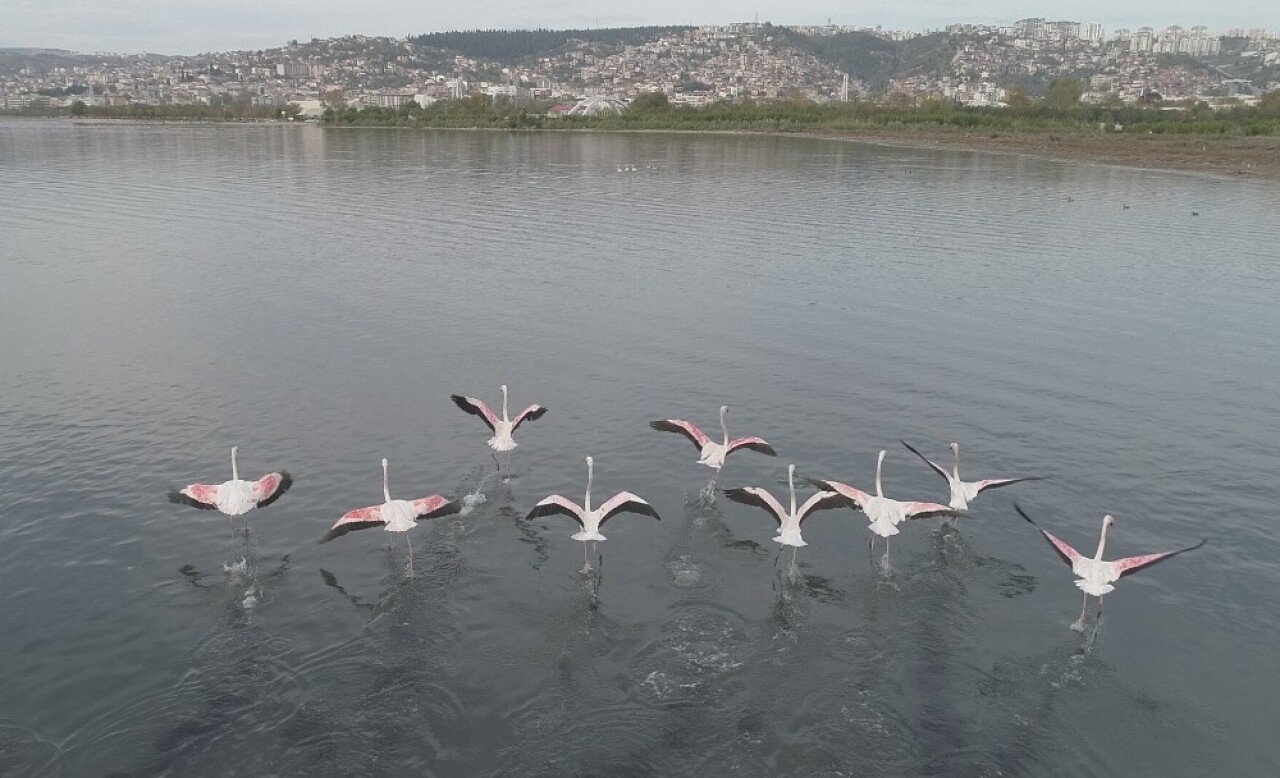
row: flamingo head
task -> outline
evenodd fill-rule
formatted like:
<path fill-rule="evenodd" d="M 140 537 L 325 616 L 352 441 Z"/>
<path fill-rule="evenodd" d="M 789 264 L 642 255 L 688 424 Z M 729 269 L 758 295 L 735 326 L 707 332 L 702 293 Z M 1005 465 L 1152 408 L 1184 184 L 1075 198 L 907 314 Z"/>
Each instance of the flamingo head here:
<path fill-rule="evenodd" d="M 238 450 L 238 446 L 233 446 L 231 449 L 231 453 L 233 457 L 237 454 Z"/>
<path fill-rule="evenodd" d="M 719 410 L 722 417 L 728 414 L 729 410 L 728 406 L 721 406 Z"/>
<path fill-rule="evenodd" d="M 1109 528 L 1115 524 L 1115 520 L 1113 516 L 1109 514 L 1104 516 L 1104 528 Z"/>
<path fill-rule="evenodd" d="M 796 468 L 794 464 L 790 464 L 788 468 L 789 477 L 795 476 L 794 475 Z"/>
<path fill-rule="evenodd" d="M 955 442 L 951 442 L 949 447 L 954 453 L 958 453 L 959 444 Z"/>
<path fill-rule="evenodd" d="M 588 466 L 588 467 L 592 467 L 594 463 L 593 457 L 588 455 L 585 459 L 585 461 Z"/>
<path fill-rule="evenodd" d="M 881 450 L 878 455 L 878 464 L 882 463 L 885 459 L 887 455 L 887 450 Z"/>
<path fill-rule="evenodd" d="M 500 386 L 500 391 L 505 394 L 508 392 L 508 388 L 506 384 Z"/>
<path fill-rule="evenodd" d="M 388 467 L 388 461 L 385 457 L 381 459 L 381 465 L 384 470 Z"/>

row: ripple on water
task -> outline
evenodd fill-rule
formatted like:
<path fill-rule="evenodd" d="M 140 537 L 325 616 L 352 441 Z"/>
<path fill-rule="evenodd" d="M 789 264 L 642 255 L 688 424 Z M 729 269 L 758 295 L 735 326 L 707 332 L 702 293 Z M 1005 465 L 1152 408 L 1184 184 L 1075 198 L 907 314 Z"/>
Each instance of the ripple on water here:
<path fill-rule="evenodd" d="M 725 693 L 724 682 L 750 661 L 752 648 L 744 620 L 737 613 L 710 603 L 695 602 L 677 605 L 672 608 L 658 638 L 640 649 L 634 663 L 635 681 L 643 697 L 654 703 L 703 702 L 719 698 Z"/>
<path fill-rule="evenodd" d="M 53 761 L 58 752 L 57 746 L 34 731 L 15 722 L 0 721 L 0 775 L 11 776 L 29 776 L 35 774 Z"/>

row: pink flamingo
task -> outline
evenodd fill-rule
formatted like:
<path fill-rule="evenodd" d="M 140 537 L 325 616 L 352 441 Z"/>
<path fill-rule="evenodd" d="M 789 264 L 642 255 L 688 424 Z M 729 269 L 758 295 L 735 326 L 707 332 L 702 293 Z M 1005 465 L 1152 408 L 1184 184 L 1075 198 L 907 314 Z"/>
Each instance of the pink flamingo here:
<path fill-rule="evenodd" d="M 719 471 L 730 453 L 741 448 L 748 448 L 770 456 L 776 456 L 774 449 L 762 437 L 750 436 L 730 440 L 727 426 L 728 406 L 721 406 L 719 412 L 723 436 L 723 442 L 713 441 L 697 426 L 688 421 L 676 419 L 653 420 L 649 425 L 651 429 L 682 434 L 699 449 L 700 455 L 697 462 Z"/>
<path fill-rule="evenodd" d="M 968 509 L 968 503 L 974 500 L 978 494 L 986 490 L 998 488 L 1025 481 L 1042 480 L 1042 477 L 1036 476 L 1013 478 L 986 479 L 978 481 L 963 481 L 959 475 L 959 444 L 954 442 L 950 444 L 954 459 L 952 471 L 948 472 L 945 468 L 929 459 L 905 441 L 900 441 L 904 446 L 927 464 L 932 469 L 947 480 L 951 492 L 950 507 L 954 509 L 964 511 Z"/>
<path fill-rule="evenodd" d="M 770 513 L 778 524 L 778 535 L 772 539 L 783 546 L 802 547 L 807 545 L 801 534 L 801 528 L 806 518 L 816 511 L 844 507 L 853 507 L 853 501 L 834 491 L 820 491 L 813 495 L 798 508 L 794 480 L 795 464 L 788 466 L 788 478 L 790 497 L 790 509 L 785 508 L 767 489 L 754 486 L 725 490 L 725 495 L 732 501 L 761 508 Z"/>
<path fill-rule="evenodd" d="M 591 493 L 594 470 L 594 459 L 589 455 L 585 459 L 588 469 L 588 479 L 583 505 L 578 504 L 559 494 L 550 495 L 537 503 L 527 516 L 526 521 L 554 514 L 565 515 L 575 520 L 582 529 L 571 537 L 584 543 L 584 572 L 590 568 L 585 545 L 587 541 L 603 541 L 608 538 L 599 532 L 603 524 L 616 515 L 626 512 L 648 515 L 660 521 L 660 516 L 647 501 L 628 491 L 619 492 L 596 508 L 592 508 Z"/>
<path fill-rule="evenodd" d="M 339 519 L 320 542 L 325 543 L 352 531 L 381 526 L 388 532 L 406 532 L 414 527 L 418 521 L 451 515 L 460 512 L 460 505 L 437 494 L 414 500 L 393 500 L 389 494 L 388 477 L 388 459 L 382 458 L 384 504 L 349 511 Z M 411 539 L 406 535 L 411 572 L 413 555 Z"/>
<path fill-rule="evenodd" d="M 876 494 L 871 495 L 843 482 L 809 478 L 809 482 L 821 489 L 836 492 L 850 499 L 870 520 L 869 529 L 873 534 L 870 540 L 870 548 L 874 550 L 875 536 L 886 538 L 886 557 L 888 556 L 889 538 L 900 533 L 896 526 L 905 520 L 944 516 L 955 517 L 965 515 L 960 511 L 938 503 L 915 501 L 901 501 L 884 497 L 882 490 L 882 468 L 887 452 L 882 449 L 878 455 L 875 480 Z"/>
<path fill-rule="evenodd" d="M 494 451 L 509 452 L 519 445 L 513 440 L 513 433 L 523 422 L 536 420 L 546 413 L 547 409 L 539 404 L 531 404 L 513 419 L 508 417 L 508 387 L 502 384 L 502 414 L 501 419 L 480 399 L 458 395 L 451 395 L 451 400 L 461 409 L 482 419 L 493 433 L 486 443 Z M 510 452 L 506 459 L 510 471 Z"/>
<path fill-rule="evenodd" d="M 1079 619 L 1071 625 L 1073 630 L 1083 631 L 1088 597 L 1092 595 L 1098 598 L 1100 616 L 1103 596 L 1114 590 L 1112 583 L 1123 577 L 1182 553 L 1200 548 L 1207 540 L 1203 540 L 1192 546 L 1174 551 L 1156 553 L 1107 561 L 1102 560 L 1108 530 L 1116 521 L 1110 514 L 1104 516 L 1099 543 L 1093 558 L 1086 557 L 1068 544 L 1039 526 L 1015 502 L 1014 507 L 1023 518 L 1037 528 L 1078 578 L 1075 585 L 1083 591 L 1082 611 Z"/>
<path fill-rule="evenodd" d="M 231 517 L 242 515 L 255 508 L 266 507 L 280 498 L 292 486 L 292 477 L 285 471 L 268 473 L 255 481 L 241 480 L 238 474 L 237 459 L 238 447 L 231 447 L 232 479 L 220 484 L 191 484 L 179 490 L 170 491 L 169 498 L 171 502 L 184 504 L 204 510 L 217 510 Z"/>

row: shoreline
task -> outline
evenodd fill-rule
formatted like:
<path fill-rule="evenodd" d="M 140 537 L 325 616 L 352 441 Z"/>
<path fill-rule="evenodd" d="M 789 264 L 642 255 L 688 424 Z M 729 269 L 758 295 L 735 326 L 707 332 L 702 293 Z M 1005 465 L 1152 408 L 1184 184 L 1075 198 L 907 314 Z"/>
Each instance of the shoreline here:
<path fill-rule="evenodd" d="M 1059 160 L 1257 180 L 1280 180 L 1280 136 L 1249 136 L 1149 134 L 1145 135 L 1118 133 L 961 131 L 913 128 L 897 130 L 879 127 L 854 130 L 809 130 L 792 132 L 740 129 L 550 128 L 511 129 L 486 127 L 453 128 L 443 127 L 383 127 L 356 125 L 330 125 L 250 119 L 224 121 L 205 119 L 130 119 L 84 118 L 70 120 L 78 124 L 159 124 L 190 123 L 319 126 L 325 129 L 390 129 L 452 131 L 740 135 L 799 138 L 853 142 L 899 147 L 1014 154 Z"/>

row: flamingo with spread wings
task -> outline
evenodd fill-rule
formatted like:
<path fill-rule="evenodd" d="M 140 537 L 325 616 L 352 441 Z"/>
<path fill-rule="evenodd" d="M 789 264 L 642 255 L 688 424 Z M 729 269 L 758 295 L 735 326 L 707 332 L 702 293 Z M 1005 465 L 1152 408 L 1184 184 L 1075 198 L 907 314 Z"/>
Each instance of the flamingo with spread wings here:
<path fill-rule="evenodd" d="M 904 441 L 900 441 L 907 448 L 947 481 L 950 489 L 950 507 L 957 510 L 966 511 L 970 503 L 982 492 L 991 489 L 999 488 L 1025 481 L 1042 480 L 1042 476 L 1033 476 L 1014 478 L 999 478 L 974 481 L 964 481 L 959 476 L 959 444 L 954 442 L 949 445 L 955 457 L 950 473 L 941 465 L 929 459 L 912 446 Z"/>
<path fill-rule="evenodd" d="M 683 435 L 699 449 L 700 454 L 697 462 L 719 471 L 722 467 L 728 455 L 736 450 L 746 448 L 771 456 L 776 456 L 774 448 L 762 438 L 755 436 L 748 436 L 730 440 L 727 426 L 728 406 L 721 406 L 719 412 L 723 436 L 722 442 L 713 441 L 700 428 L 688 421 L 677 419 L 666 419 L 653 421 L 648 425 L 655 430 L 673 432 Z"/>
<path fill-rule="evenodd" d="M 184 504 L 204 510 L 217 510 L 230 517 L 242 515 L 255 508 L 266 507 L 280 498 L 292 486 L 292 478 L 287 471 L 271 472 L 254 481 L 239 479 L 237 461 L 238 447 L 231 447 L 232 479 L 220 484 L 192 484 L 169 493 L 170 502 Z"/>
<path fill-rule="evenodd" d="M 1174 551 L 1155 553 L 1106 561 L 1102 559 L 1106 542 L 1108 529 L 1115 524 L 1115 518 L 1109 514 L 1104 517 L 1098 546 L 1093 558 L 1087 557 L 1065 542 L 1039 526 L 1016 502 L 1014 506 L 1020 515 L 1040 532 L 1064 562 L 1069 565 L 1078 579 L 1075 583 L 1083 592 L 1082 610 L 1079 619 L 1071 625 L 1074 630 L 1083 631 L 1088 598 L 1091 594 L 1099 599 L 1099 615 L 1103 596 L 1114 590 L 1113 583 L 1123 577 L 1182 553 L 1200 548 L 1207 540 L 1202 540 L 1195 545 Z"/>
<path fill-rule="evenodd" d="M 887 452 L 883 450 L 878 453 L 875 481 L 876 494 L 871 495 L 848 484 L 836 481 L 809 478 L 809 482 L 821 489 L 836 492 L 848 498 L 856 508 L 864 513 L 870 521 L 868 529 L 873 533 L 869 543 L 873 549 L 876 536 L 885 538 L 887 557 L 889 538 L 899 533 L 897 525 L 906 520 L 943 516 L 963 516 L 963 512 L 937 503 L 917 501 L 899 501 L 882 496 L 882 470 Z"/>
<path fill-rule="evenodd" d="M 413 500 L 393 500 L 389 494 L 388 475 L 388 459 L 382 458 L 384 503 L 377 505 L 353 510 L 343 515 L 332 527 L 320 542 L 325 543 L 352 531 L 380 527 L 389 532 L 404 533 L 416 526 L 417 522 L 458 513 L 461 506 L 437 494 Z M 406 535 L 410 561 L 410 570 L 412 571 L 413 548 L 410 538 Z"/>
<path fill-rule="evenodd" d="M 854 507 L 853 501 L 834 491 L 820 491 L 813 495 L 798 508 L 794 480 L 795 464 L 788 466 L 788 480 L 790 496 L 790 509 L 785 508 L 766 488 L 752 486 L 725 490 L 725 495 L 732 501 L 761 508 L 770 513 L 778 524 L 778 534 L 773 540 L 782 545 L 801 547 L 807 545 L 801 534 L 801 528 L 805 520 L 816 511 L 844 507 Z"/>
<path fill-rule="evenodd" d="M 592 508 L 591 493 L 594 471 L 594 459 L 589 456 L 585 458 L 588 469 L 588 479 L 583 505 L 578 504 L 559 494 L 550 495 L 537 503 L 527 516 L 527 520 L 555 514 L 565 515 L 575 520 L 582 529 L 571 537 L 579 541 L 603 541 L 607 539 L 600 531 L 604 523 L 618 514 L 629 512 L 661 519 L 656 511 L 647 501 L 628 491 L 619 492 L 596 508 Z"/>
<path fill-rule="evenodd" d="M 539 404 L 531 404 L 513 419 L 508 417 L 508 386 L 502 385 L 502 414 L 500 418 L 480 399 L 458 395 L 451 395 L 452 401 L 461 409 L 482 419 L 494 434 L 486 442 L 493 451 L 510 451 L 519 445 L 513 440 L 513 434 L 524 421 L 538 420 L 548 410 Z"/>

